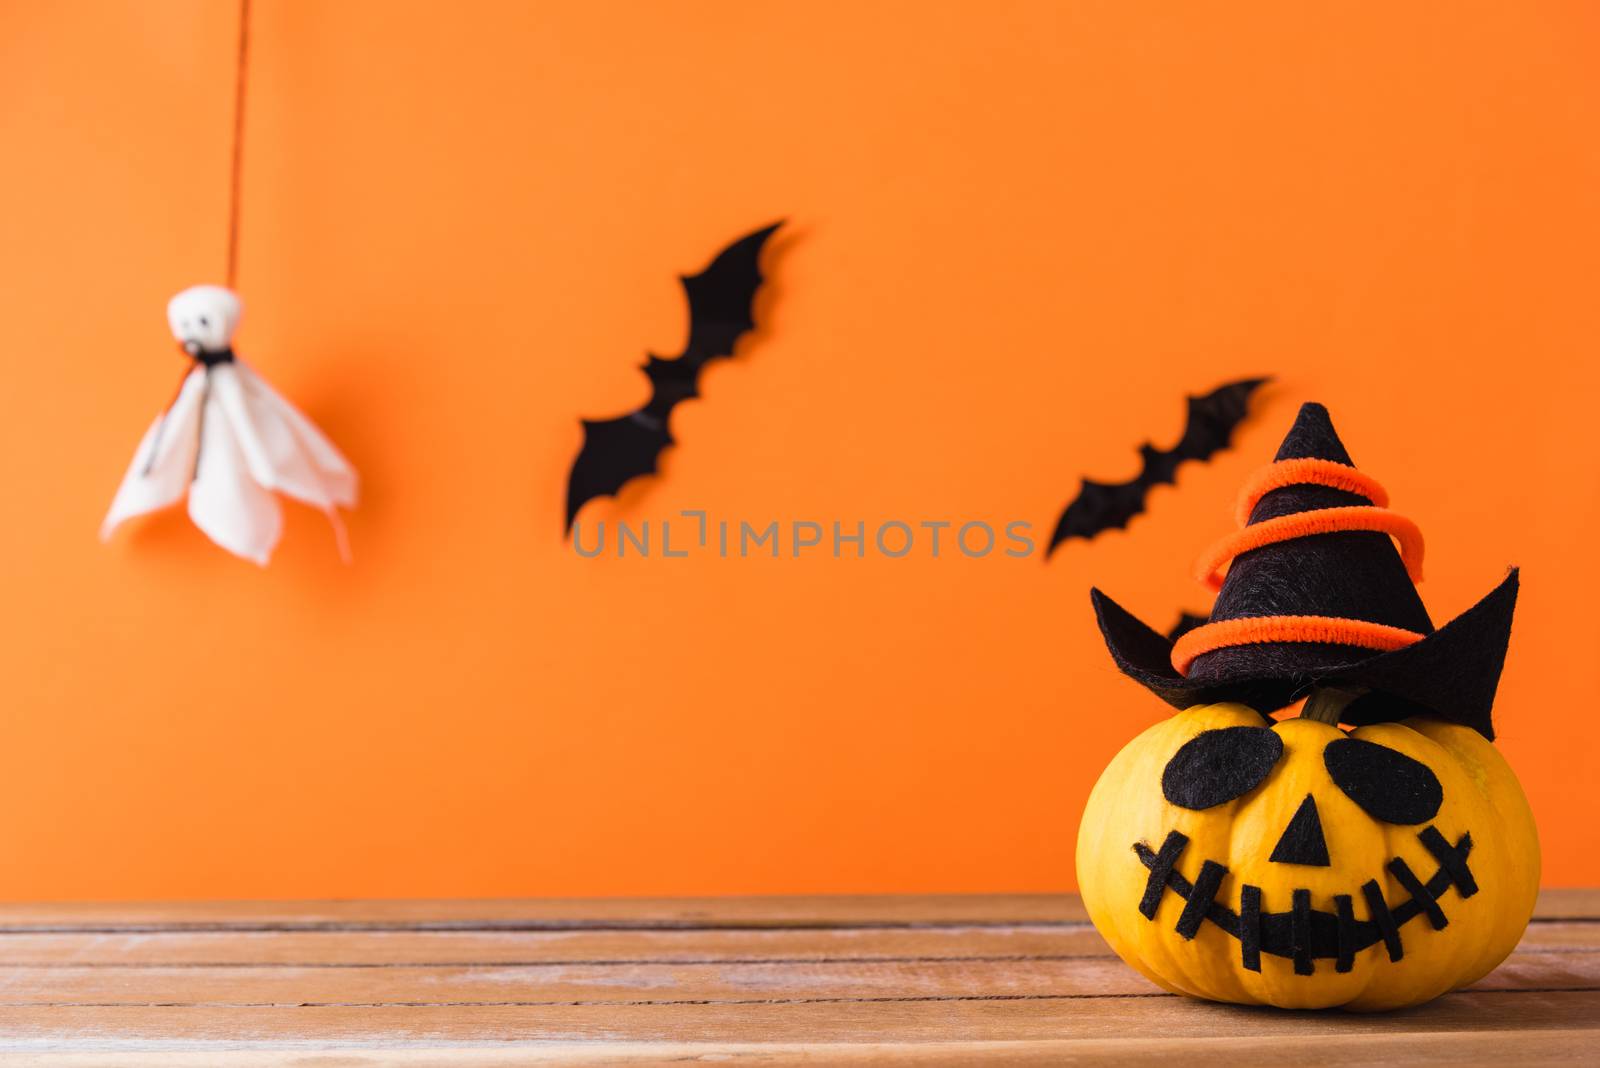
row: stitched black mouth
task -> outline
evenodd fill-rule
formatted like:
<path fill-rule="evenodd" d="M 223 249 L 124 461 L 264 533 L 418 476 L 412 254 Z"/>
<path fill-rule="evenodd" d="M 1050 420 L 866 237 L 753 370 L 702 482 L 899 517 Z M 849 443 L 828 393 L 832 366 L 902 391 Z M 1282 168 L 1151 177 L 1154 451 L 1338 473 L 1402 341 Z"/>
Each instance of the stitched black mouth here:
<path fill-rule="evenodd" d="M 1260 953 L 1293 959 L 1296 974 L 1312 975 L 1315 959 L 1334 958 L 1337 973 L 1351 971 L 1355 953 L 1383 941 L 1392 962 L 1403 959 L 1401 927 L 1418 915 L 1426 915 L 1435 930 L 1444 929 L 1449 922 L 1439 898 L 1453 885 L 1463 900 L 1479 890 L 1466 859 L 1472 847 L 1471 834 L 1464 834 L 1453 847 L 1432 824 L 1417 835 L 1440 867 L 1426 883 L 1420 880 L 1401 857 L 1391 859 L 1386 868 L 1411 896 L 1391 909 L 1377 880 L 1370 880 L 1361 887 L 1370 919 L 1355 919 L 1352 895 L 1335 895 L 1333 913 L 1312 909 L 1309 889 L 1293 889 L 1290 912 L 1263 912 L 1261 888 L 1247 884 L 1241 887 L 1238 913 L 1214 899 L 1227 867 L 1207 859 L 1193 882 L 1174 869 L 1190 839 L 1176 830 L 1169 833 L 1158 852 L 1142 841 L 1132 847 L 1149 872 L 1139 911 L 1152 921 L 1165 890 L 1170 889 L 1186 902 L 1174 929 L 1182 938 L 1192 940 L 1206 919 L 1240 941 L 1243 968 L 1260 972 Z"/>

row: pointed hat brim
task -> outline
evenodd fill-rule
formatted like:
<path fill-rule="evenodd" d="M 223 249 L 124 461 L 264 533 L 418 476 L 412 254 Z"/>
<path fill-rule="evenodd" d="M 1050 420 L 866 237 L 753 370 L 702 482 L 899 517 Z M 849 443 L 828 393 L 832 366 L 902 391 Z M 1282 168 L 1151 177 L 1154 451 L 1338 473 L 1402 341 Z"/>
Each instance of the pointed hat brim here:
<path fill-rule="evenodd" d="M 1317 686 L 1348 686 L 1364 694 L 1344 710 L 1343 721 L 1356 725 L 1397 719 L 1420 712 L 1469 727 L 1493 740 L 1491 709 L 1504 662 L 1518 589 L 1518 571 L 1514 567 L 1497 587 L 1461 615 L 1405 649 L 1376 654 L 1345 646 L 1325 646 L 1321 652 L 1349 651 L 1351 659 L 1309 667 L 1303 658 L 1276 656 L 1272 645 L 1239 647 L 1227 671 L 1192 681 L 1176 671 L 1171 662 L 1173 642 L 1145 624 L 1098 589 L 1091 589 L 1091 600 L 1107 647 L 1119 669 L 1179 710 L 1197 704 L 1234 701 L 1268 714 L 1300 699 Z"/>

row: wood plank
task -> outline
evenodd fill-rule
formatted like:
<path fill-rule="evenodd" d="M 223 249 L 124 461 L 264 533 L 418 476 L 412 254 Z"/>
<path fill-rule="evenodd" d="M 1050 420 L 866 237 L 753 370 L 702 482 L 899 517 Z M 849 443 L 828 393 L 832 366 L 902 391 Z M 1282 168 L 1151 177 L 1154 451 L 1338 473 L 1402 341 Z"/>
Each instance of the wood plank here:
<path fill-rule="evenodd" d="M 457 930 L 470 929 L 703 929 L 1056 925 L 1088 922 L 1076 894 L 1016 894 L 1012 895 L 844 895 L 653 899 L 562 899 L 314 901 L 280 902 L 238 901 L 128 903 L 105 902 L 0 904 L 0 931 L 181 929 L 258 930 L 295 929 Z M 1541 891 L 1535 915 L 1540 919 L 1600 920 L 1600 889 L 1555 888 Z"/>
<path fill-rule="evenodd" d="M 1525 1068 L 1581 1063 L 1592 1058 L 1600 1032 L 1574 1029 L 1531 1032 L 1368 1034 L 1347 1036 L 1332 1044 L 1320 1036 L 1122 1039 L 1048 1039 L 1025 1041 L 895 1043 L 864 1042 L 847 1044 L 729 1043 L 712 1052 L 699 1043 L 498 1044 L 492 1047 L 468 1047 L 376 1050 L 347 1046 L 252 1051 L 233 1049 L 14 1053 L 6 1061 L 16 1068 L 334 1068 L 443 1068 L 523 1068 L 530 1065 L 620 1065 L 643 1068 L 709 1060 L 759 1064 L 771 1068 L 824 1065 L 930 1066 L 1017 1065 L 1026 1068 L 1074 1064 L 1141 1063 L 1160 1065 L 1197 1061 L 1249 1068 L 1280 1065 L 1288 1061 L 1311 1068 L 1348 1068 L 1353 1065 L 1420 1066 L 1514 1063 Z"/>
<path fill-rule="evenodd" d="M 63 964 L 237 965 L 242 964 L 570 964 L 608 962 L 674 963 L 752 960 L 828 960 L 1009 959 L 1086 957 L 1112 959 L 1112 952 L 1091 926 L 1052 926 L 829 929 L 590 931 L 535 932 L 467 931 L 380 932 L 366 931 L 217 932 L 29 933 L 0 934 L 0 967 Z M 1524 949 L 1576 950 L 1600 947 L 1600 923 L 1542 922 L 1531 925 L 1521 942 Z"/>
<path fill-rule="evenodd" d="M 1037 1041 L 1063 1038 L 1125 1040 L 1130 1036 L 1322 1038 L 1326 1043 L 1366 1034 L 1567 1031 L 1600 1018 L 1600 991 L 1524 992 L 1473 991 L 1447 995 L 1420 1009 L 1380 1015 L 1262 1011 L 1171 997 L 1111 997 L 837 1000 L 696 1005 L 431 1006 L 10 1008 L 0 1017 L 0 1050 L 23 1050 L 48 1042 L 92 1043 L 107 1050 L 126 1043 L 168 1042 L 176 1049 L 195 1042 L 258 1046 L 421 1043 L 468 1045 L 494 1041 L 747 1043 L 754 1036 L 776 1043 L 850 1043 L 868 1036 L 875 1042 L 943 1042 L 956 1035 L 967 1041 Z"/>
<path fill-rule="evenodd" d="M 612 961 L 669 962 L 769 959 L 1016 957 L 1079 955 L 1111 957 L 1111 951 L 1091 926 L 1066 927 L 947 927 L 916 929 L 882 928 L 657 931 L 479 932 L 298 931 L 278 933 L 171 932 L 0 934 L 0 967 L 62 963 L 145 963 L 158 964 L 339 963 L 501 964 Z"/>
<path fill-rule="evenodd" d="M 0 1045 L 7 1064 L 183 1064 L 279 1064 L 329 1053 L 341 1064 L 665 1063 L 671 1059 L 740 1056 L 766 1063 L 1068 1063 L 1079 1060 L 1224 1056 L 1243 1065 L 1284 1061 L 1428 1063 L 1554 1061 L 1600 1045 L 1600 922 L 1590 917 L 1600 894 L 1548 891 L 1518 951 L 1480 986 L 1408 1012 L 1377 1017 L 1238 1009 L 1166 996 L 1116 959 L 1089 925 L 1049 897 L 906 899 L 727 899 L 714 902 L 397 902 L 155 906 L 122 914 L 122 906 L 0 907 Z M 48 1046 L 84 1048 L 88 1060 L 62 1062 Z M 403 1046 L 424 1059 L 397 1060 Z"/>
<path fill-rule="evenodd" d="M 1600 924 L 1588 921 L 1568 921 L 1547 920 L 1533 922 L 1527 928 L 1519 945 L 1526 947 L 1559 948 L 1563 947 L 1578 948 L 1591 948 L 1600 944 Z"/>
<path fill-rule="evenodd" d="M 1490 974 L 1470 989 L 1477 990 L 1526 989 L 1600 989 L 1600 950 L 1559 951 L 1555 952 L 1520 947 Z"/>
<path fill-rule="evenodd" d="M 61 968 L 0 970 L 0 1013 L 22 1005 L 323 1004 L 611 1004 L 725 1002 L 827 998 L 1135 995 L 1163 993 L 1119 960 L 784 964 L 472 967 L 283 968 Z M 1588 984 L 1571 981 L 1567 985 L 1600 985 L 1600 958 L 1597 954 Z"/>
<path fill-rule="evenodd" d="M 1600 888 L 1545 888 L 1540 891 L 1536 904 L 1534 916 L 1538 919 L 1577 919 L 1600 920 Z"/>
<path fill-rule="evenodd" d="M 120 930 L 146 928 L 228 929 L 529 929 L 698 929 L 956 926 L 1085 923 L 1088 918 L 1076 894 L 1020 894 L 1016 895 L 844 895 L 650 899 L 569 899 L 153 902 L 145 903 L 88 902 L 0 904 L 0 930 Z"/>
<path fill-rule="evenodd" d="M 790 1001 L 827 998 L 1159 995 L 1161 990 L 1113 958 L 1058 960 L 786 963 L 752 962 L 739 964 L 426 967 L 245 967 L 17 968 L 0 971 L 0 1010 L 41 1005 L 291 1005 L 500 1004 L 547 1005 L 741 1002 L 752 1000 Z M 1474 990 L 1600 989 L 1600 952 L 1579 953 L 1518 952 Z"/>

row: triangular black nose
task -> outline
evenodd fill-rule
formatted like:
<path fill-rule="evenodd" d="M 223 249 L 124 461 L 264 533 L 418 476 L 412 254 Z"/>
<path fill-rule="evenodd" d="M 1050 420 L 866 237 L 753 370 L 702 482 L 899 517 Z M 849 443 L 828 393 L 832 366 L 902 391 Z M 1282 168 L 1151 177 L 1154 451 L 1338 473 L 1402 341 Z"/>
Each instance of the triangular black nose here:
<path fill-rule="evenodd" d="M 1275 862 L 1313 866 L 1330 866 L 1330 860 L 1317 808 L 1311 793 L 1307 795 L 1283 833 L 1268 860 Z"/>

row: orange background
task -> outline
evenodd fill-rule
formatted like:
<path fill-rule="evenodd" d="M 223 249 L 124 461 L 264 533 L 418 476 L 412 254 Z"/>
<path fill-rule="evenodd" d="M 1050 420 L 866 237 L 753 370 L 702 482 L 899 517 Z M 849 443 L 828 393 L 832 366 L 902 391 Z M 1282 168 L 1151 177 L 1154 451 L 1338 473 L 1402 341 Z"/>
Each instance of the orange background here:
<path fill-rule="evenodd" d="M 1120 3 L 624 4 L 257 2 L 253 29 L 239 285 L 247 306 L 239 350 L 341 443 L 365 477 L 347 569 L 321 516 L 292 506 L 279 554 L 264 572 L 208 544 L 180 511 L 145 520 L 103 547 L 95 531 L 141 432 L 168 397 L 182 365 L 164 325 L 163 302 L 185 284 L 220 280 L 224 255 L 235 4 L 11 0 L 0 8 L 0 345 L 9 397 L 0 431 L 5 612 L 0 617 L 0 895 L 6 898 L 1041 890 L 1070 888 L 1077 814 L 1100 767 L 1165 707 L 1113 671 L 1086 604 L 1094 582 L 1159 626 L 1206 601 L 1185 575 L 1192 556 L 1223 530 L 1243 475 L 1270 455 L 1301 399 L 1328 402 L 1353 454 L 1430 537 L 1425 599 L 1442 623 L 1521 563 L 1525 589 L 1496 717 L 1543 829 L 1548 884 L 1600 883 L 1593 664 L 1600 638 L 1595 421 L 1600 270 L 1600 10 L 1589 4 L 1140 5 Z M 676 280 L 733 237 L 781 215 L 761 332 L 678 413 L 664 476 L 590 506 L 585 521 L 662 520 L 694 507 L 737 521 L 1027 520 L 1041 546 L 1080 476 L 1131 477 L 1140 440 L 1174 441 L 1185 395 L 1252 372 L 1279 375 L 1226 456 L 1184 470 L 1130 529 L 1042 560 L 964 557 L 579 559 L 560 538 L 562 495 L 582 416 L 617 415 L 644 398 L 643 354 L 678 352 L 686 319 Z"/>

